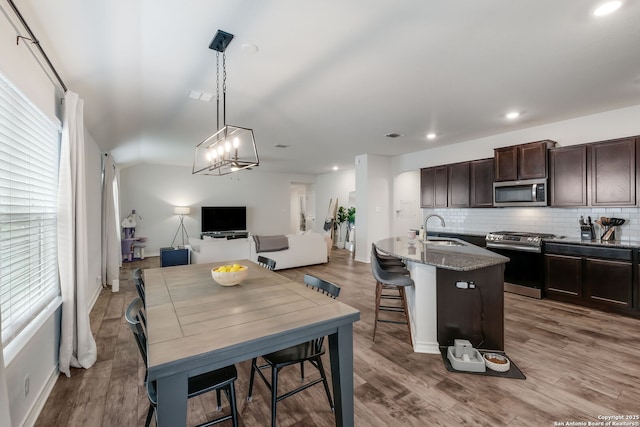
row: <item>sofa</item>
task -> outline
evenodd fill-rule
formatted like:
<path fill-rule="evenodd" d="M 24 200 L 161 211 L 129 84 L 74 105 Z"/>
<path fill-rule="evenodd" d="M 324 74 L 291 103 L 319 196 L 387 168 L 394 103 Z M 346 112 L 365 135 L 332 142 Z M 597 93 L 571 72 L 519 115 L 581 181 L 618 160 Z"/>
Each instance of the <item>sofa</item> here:
<path fill-rule="evenodd" d="M 309 265 L 319 264 L 328 262 L 329 250 L 331 246 L 331 240 L 329 237 L 319 233 L 306 233 L 304 234 L 290 234 L 286 235 L 288 242 L 288 249 L 269 252 L 257 252 L 255 240 L 250 237 L 250 249 L 251 247 L 250 259 L 256 262 L 259 255 L 272 259 L 276 262 L 275 270 L 291 268 Z"/>
<path fill-rule="evenodd" d="M 276 270 L 284 269 L 323 263 L 327 263 L 331 245 L 331 239 L 323 234 L 311 232 L 307 232 L 303 234 L 290 234 L 286 235 L 288 242 L 288 249 L 278 251 L 262 252 L 257 252 L 253 237 L 233 239 L 219 238 L 206 238 L 202 239 L 194 238 L 189 238 L 189 244 L 191 251 L 191 263 L 196 264 L 241 259 L 249 259 L 257 263 L 258 255 L 273 259 L 276 263 Z"/>

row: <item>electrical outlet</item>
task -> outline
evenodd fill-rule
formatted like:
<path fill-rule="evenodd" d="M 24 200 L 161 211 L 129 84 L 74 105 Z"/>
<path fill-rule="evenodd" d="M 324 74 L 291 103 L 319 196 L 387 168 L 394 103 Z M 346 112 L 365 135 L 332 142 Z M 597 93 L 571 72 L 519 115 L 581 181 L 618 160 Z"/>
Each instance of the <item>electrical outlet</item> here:
<path fill-rule="evenodd" d="M 30 378 L 28 374 L 24 377 L 24 396 L 25 398 L 28 396 L 30 389 Z"/>

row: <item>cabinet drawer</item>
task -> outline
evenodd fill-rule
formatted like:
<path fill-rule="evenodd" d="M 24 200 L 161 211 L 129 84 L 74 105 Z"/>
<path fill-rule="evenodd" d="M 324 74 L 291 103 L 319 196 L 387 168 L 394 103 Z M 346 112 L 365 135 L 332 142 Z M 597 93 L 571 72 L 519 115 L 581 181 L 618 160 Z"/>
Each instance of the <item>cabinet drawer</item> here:
<path fill-rule="evenodd" d="M 550 254 L 568 255 L 572 256 L 601 258 L 624 261 L 632 261 L 632 249 L 613 248 L 593 246 L 586 246 L 550 243 L 545 243 L 544 247 L 545 253 Z"/>

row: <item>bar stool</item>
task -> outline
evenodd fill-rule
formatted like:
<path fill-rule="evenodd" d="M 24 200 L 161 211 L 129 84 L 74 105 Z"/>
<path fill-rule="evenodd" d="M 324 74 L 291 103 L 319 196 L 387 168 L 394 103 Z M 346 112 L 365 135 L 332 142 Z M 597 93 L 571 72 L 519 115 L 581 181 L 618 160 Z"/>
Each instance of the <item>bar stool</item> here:
<path fill-rule="evenodd" d="M 405 264 L 402 259 L 394 256 L 385 254 L 381 254 L 377 249 L 374 243 L 372 243 L 372 257 L 375 257 L 378 261 L 383 269 L 386 271 L 397 273 L 409 274 Z"/>
<path fill-rule="evenodd" d="M 405 269 L 406 272 L 399 271 L 397 266 L 393 267 L 384 268 L 375 254 L 371 258 L 371 266 L 373 275 L 376 281 L 376 298 L 375 319 L 373 335 L 373 340 L 375 343 L 375 336 L 378 322 L 402 324 L 406 324 L 408 328 L 410 343 L 413 347 L 411 329 L 407 307 L 405 287 L 414 285 L 414 282 L 408 274 L 408 270 Z M 405 321 L 385 319 L 379 319 L 379 311 L 399 313 L 404 313 Z M 382 305 L 382 299 L 399 301 L 401 305 Z M 395 270 L 390 272 L 389 268 Z M 376 247 L 372 248 L 377 252 Z"/>

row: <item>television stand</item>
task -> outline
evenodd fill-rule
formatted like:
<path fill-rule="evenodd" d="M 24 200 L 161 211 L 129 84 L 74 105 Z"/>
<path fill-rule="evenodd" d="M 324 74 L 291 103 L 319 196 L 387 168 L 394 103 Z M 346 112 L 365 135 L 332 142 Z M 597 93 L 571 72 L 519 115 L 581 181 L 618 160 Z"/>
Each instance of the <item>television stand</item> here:
<path fill-rule="evenodd" d="M 248 238 L 248 231 L 221 231 L 219 232 L 202 232 L 200 235 L 201 240 L 205 236 L 212 238 L 226 238 L 227 240 L 243 238 Z"/>

